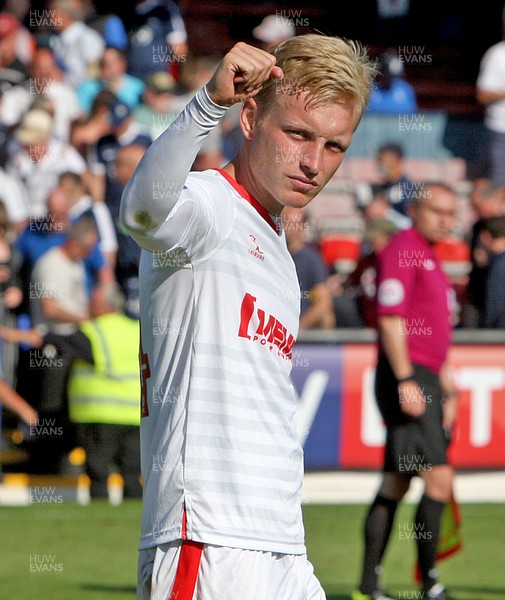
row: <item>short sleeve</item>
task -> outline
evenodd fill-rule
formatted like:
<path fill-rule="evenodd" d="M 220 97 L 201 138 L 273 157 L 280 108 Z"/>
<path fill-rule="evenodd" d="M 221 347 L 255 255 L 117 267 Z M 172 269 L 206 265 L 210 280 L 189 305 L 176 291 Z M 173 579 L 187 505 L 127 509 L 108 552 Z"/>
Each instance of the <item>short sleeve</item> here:
<path fill-rule="evenodd" d="M 408 307 L 410 303 L 414 284 L 416 269 L 412 267 L 412 262 L 409 258 L 412 251 L 408 250 L 396 239 L 386 247 L 379 257 L 378 264 L 377 295 L 376 300 L 378 316 L 407 316 Z"/>
<path fill-rule="evenodd" d="M 505 78 L 505 45 L 504 43 L 503 48 L 497 47 L 489 49 L 485 54 L 481 62 L 480 70 L 477 82 L 477 87 L 483 90 L 498 92 L 503 90 Z"/>

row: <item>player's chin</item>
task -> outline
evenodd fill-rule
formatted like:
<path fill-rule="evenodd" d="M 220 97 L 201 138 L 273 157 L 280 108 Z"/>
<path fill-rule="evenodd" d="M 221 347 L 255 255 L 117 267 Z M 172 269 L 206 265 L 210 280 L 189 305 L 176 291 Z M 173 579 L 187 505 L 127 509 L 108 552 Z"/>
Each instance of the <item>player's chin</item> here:
<path fill-rule="evenodd" d="M 308 205 L 319 192 L 321 190 L 318 188 L 314 188 L 309 191 L 290 191 L 284 195 L 283 203 L 282 203 L 284 207 L 297 208 L 303 208 Z"/>

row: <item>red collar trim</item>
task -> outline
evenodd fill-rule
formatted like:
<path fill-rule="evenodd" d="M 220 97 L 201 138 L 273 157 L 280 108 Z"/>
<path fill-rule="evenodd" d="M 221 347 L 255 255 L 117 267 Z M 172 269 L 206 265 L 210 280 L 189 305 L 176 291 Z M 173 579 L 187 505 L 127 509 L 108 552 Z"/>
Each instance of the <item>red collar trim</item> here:
<path fill-rule="evenodd" d="M 279 233 L 278 228 L 271 216 L 268 212 L 251 194 L 228 173 L 220 168 L 213 169 L 218 171 L 239 194 L 251 205 L 252 205 L 261 216 L 277 234 Z"/>

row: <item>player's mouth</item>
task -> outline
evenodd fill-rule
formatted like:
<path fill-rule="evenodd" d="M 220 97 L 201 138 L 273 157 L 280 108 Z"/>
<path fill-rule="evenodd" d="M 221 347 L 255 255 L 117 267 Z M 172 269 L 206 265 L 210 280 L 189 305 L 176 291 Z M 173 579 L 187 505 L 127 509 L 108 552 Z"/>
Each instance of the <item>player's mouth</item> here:
<path fill-rule="evenodd" d="M 288 176 L 293 186 L 296 191 L 307 192 L 312 191 L 319 186 L 314 180 L 309 179 L 302 176 Z"/>

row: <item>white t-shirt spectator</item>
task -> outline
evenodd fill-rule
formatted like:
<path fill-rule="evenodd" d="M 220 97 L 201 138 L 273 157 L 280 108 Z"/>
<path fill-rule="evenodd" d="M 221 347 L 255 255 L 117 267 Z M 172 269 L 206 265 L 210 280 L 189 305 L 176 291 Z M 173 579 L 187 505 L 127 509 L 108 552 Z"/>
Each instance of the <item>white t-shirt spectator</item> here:
<path fill-rule="evenodd" d="M 42 302 L 45 297 L 55 299 L 63 309 L 76 315 L 87 316 L 89 308 L 86 287 L 86 277 L 84 263 L 80 261 L 71 261 L 59 246 L 46 251 L 35 264 L 32 276 L 33 288 L 38 292 L 31 301 L 31 310 L 34 327 L 43 327 L 50 332 L 62 335 L 69 335 L 76 332 L 79 326 L 75 323 L 55 321 L 48 318 L 44 315 L 42 308 Z"/>
<path fill-rule="evenodd" d="M 34 98 L 34 94 L 43 94 L 53 103 L 54 109 L 54 136 L 62 141 L 68 142 L 71 122 L 83 115 L 78 103 L 76 91 L 71 85 L 55 80 L 44 80 L 32 78 L 26 82 L 7 90 L 2 97 L 0 105 L 0 119 L 6 126 L 13 126 L 20 122 L 25 112 L 29 110 Z"/>
<path fill-rule="evenodd" d="M 14 226 L 21 222 L 26 221 L 29 217 L 29 204 L 27 191 L 23 183 L 15 176 L 8 173 L 0 168 L 0 198 L 3 202 L 7 211 L 9 222 Z"/>
<path fill-rule="evenodd" d="M 476 83 L 478 88 L 484 91 L 495 92 L 505 92 L 505 40 L 490 47 L 485 53 L 481 61 L 479 76 Z M 488 129 L 501 133 L 505 133 L 505 100 L 500 100 L 489 104 L 486 108 L 485 119 L 485 123 Z"/>
<path fill-rule="evenodd" d="M 30 218 L 37 218 L 45 215 L 47 211 L 47 199 L 51 190 L 58 185 L 59 177 L 63 172 L 70 171 L 82 175 L 87 169 L 86 162 L 74 147 L 55 139 L 50 141 L 47 153 L 39 162 L 35 162 L 33 158 L 27 150 L 23 148 L 12 156 L 6 170 L 13 175 L 20 177 L 27 188 Z"/>
<path fill-rule="evenodd" d="M 51 38 L 50 44 L 58 63 L 64 69 L 66 81 L 75 88 L 89 76 L 89 68 L 99 60 L 105 48 L 105 43 L 102 36 L 82 22 L 76 21 L 61 33 Z"/>

